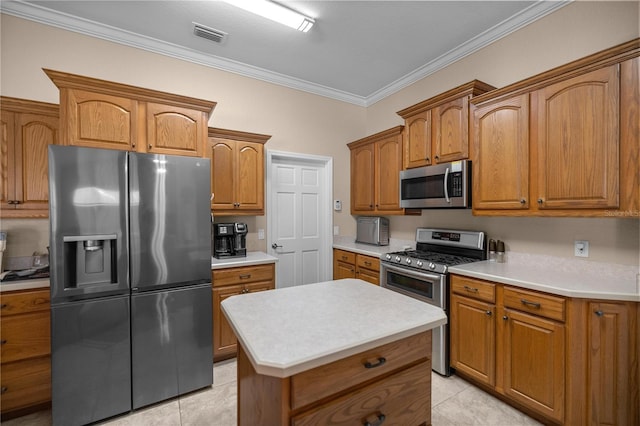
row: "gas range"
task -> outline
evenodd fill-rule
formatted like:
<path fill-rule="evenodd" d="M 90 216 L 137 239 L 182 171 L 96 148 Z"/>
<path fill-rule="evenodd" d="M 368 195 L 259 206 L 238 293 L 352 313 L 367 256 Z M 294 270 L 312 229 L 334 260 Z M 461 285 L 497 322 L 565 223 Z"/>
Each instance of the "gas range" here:
<path fill-rule="evenodd" d="M 386 253 L 381 256 L 381 262 L 428 272 L 446 274 L 449 267 L 486 259 L 485 240 L 483 232 L 475 231 L 465 231 L 419 228 L 416 232 L 416 250 Z"/>

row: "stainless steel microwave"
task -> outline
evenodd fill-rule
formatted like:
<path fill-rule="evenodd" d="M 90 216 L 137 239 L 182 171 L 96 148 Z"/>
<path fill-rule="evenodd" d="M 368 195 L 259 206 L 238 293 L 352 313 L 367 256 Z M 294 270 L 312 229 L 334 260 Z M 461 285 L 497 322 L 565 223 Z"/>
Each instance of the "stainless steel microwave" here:
<path fill-rule="evenodd" d="M 451 162 L 400 171 L 400 207 L 421 209 L 436 208 L 471 208 L 471 161 L 466 160 Z"/>

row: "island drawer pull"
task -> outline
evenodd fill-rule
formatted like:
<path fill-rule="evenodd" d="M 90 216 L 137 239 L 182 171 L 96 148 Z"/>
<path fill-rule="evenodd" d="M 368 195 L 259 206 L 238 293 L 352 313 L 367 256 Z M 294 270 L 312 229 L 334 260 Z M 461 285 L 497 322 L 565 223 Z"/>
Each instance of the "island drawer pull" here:
<path fill-rule="evenodd" d="M 377 420 L 372 423 L 373 422 L 368 421 L 368 417 L 363 424 L 363 426 L 379 426 L 383 424 L 386 419 L 386 417 L 384 414 L 380 414 L 375 416 Z"/>
<path fill-rule="evenodd" d="M 379 367 L 386 363 L 386 359 L 383 357 L 378 357 L 378 359 L 376 363 L 372 363 L 368 361 L 364 363 L 364 367 L 368 369 Z"/>
<path fill-rule="evenodd" d="M 470 292 L 472 292 L 476 293 L 480 290 L 477 288 L 473 288 L 469 286 L 465 285 L 464 288 L 466 290 Z"/>
<path fill-rule="evenodd" d="M 239 279 L 247 279 L 251 278 L 251 274 L 243 274 L 245 275 L 241 275 L 240 274 Z"/>
<path fill-rule="evenodd" d="M 541 304 L 536 302 L 532 302 L 525 299 L 521 299 L 521 303 L 525 305 L 530 306 L 534 308 L 539 309 L 541 306 Z"/>

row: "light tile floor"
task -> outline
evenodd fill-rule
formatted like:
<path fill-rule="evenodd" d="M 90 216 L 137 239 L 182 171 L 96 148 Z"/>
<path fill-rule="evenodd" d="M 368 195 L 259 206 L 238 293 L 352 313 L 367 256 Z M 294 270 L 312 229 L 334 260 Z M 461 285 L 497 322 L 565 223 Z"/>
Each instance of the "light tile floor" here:
<path fill-rule="evenodd" d="M 214 364 L 214 383 L 211 388 L 196 392 L 125 415 L 114 418 L 97 424 L 106 426 L 235 426 L 237 417 L 236 408 L 236 360 L 232 359 Z M 538 422 L 456 376 L 445 378 L 433 372 L 432 377 L 432 424 L 436 426 L 467 425 L 507 426 L 541 425 Z M 51 424 L 51 411 L 47 410 L 4 422 L 2 426 L 47 426 Z"/>

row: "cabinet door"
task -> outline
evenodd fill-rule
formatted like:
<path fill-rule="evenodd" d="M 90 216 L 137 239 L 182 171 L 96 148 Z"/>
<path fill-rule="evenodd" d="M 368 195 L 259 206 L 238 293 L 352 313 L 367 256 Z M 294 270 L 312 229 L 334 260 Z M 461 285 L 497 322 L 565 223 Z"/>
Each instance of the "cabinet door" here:
<path fill-rule="evenodd" d="M 629 378 L 630 368 L 629 352 L 630 348 L 629 329 L 629 307 L 621 303 L 603 303 L 589 303 L 588 316 L 588 381 L 587 416 L 594 424 L 605 425 L 623 425 L 632 424 L 629 412 L 633 404 Z"/>
<path fill-rule="evenodd" d="M 374 180 L 374 144 L 368 144 L 353 149 L 351 152 L 351 211 L 353 215 L 359 212 L 373 212 L 375 203 L 374 194 L 375 187 Z"/>
<path fill-rule="evenodd" d="M 50 329 L 50 311 L 41 311 L 22 315 L 15 315 L 4 317 L 0 325 L 0 329 L 3 341 L 0 350 L 2 363 L 31 358 L 49 355 L 51 350 Z"/>
<path fill-rule="evenodd" d="M 565 329 L 564 325 L 537 317 L 505 308 L 504 323 L 504 390 L 506 395 L 551 419 L 562 423 L 564 416 Z"/>
<path fill-rule="evenodd" d="M 495 209 L 528 209 L 529 202 L 529 95 L 525 94 L 501 102 L 477 107 L 474 112 L 472 142 L 474 147 L 473 170 L 473 206 L 474 210 Z"/>
<path fill-rule="evenodd" d="M 146 151 L 151 153 L 190 156 L 202 156 L 202 141 L 205 140 L 206 125 L 202 112 L 189 109 L 149 102 L 146 106 L 147 142 Z"/>
<path fill-rule="evenodd" d="M 347 278 L 355 278 L 356 276 L 355 265 L 347 263 L 341 261 L 335 260 L 334 263 L 334 275 L 333 279 L 335 280 Z"/>
<path fill-rule="evenodd" d="M 406 169 L 424 166 L 432 164 L 431 154 L 432 148 L 431 139 L 432 135 L 431 128 L 431 109 L 412 116 L 405 120 L 405 142 L 403 166 Z"/>
<path fill-rule="evenodd" d="M 233 210 L 235 201 L 234 188 L 235 173 L 234 168 L 235 142 L 230 140 L 214 138 L 209 138 L 208 150 L 207 155 L 211 160 L 211 189 L 213 197 L 211 207 L 214 211 L 217 210 Z"/>
<path fill-rule="evenodd" d="M 375 204 L 376 210 L 382 214 L 389 213 L 401 212 L 399 205 L 399 173 L 402 167 L 402 140 L 395 136 L 375 143 L 375 179 L 376 183 Z"/>
<path fill-rule="evenodd" d="M 229 297 L 242 294 L 244 289 L 244 285 L 235 285 L 231 286 L 218 288 L 213 288 L 213 349 L 214 359 L 218 359 L 235 355 L 237 348 L 237 339 L 230 325 L 221 310 L 221 303 Z"/>
<path fill-rule="evenodd" d="M 48 145 L 58 144 L 58 133 L 59 119 L 55 117 L 33 114 L 18 114 L 16 123 L 15 158 L 15 197 L 20 203 L 16 205 L 16 209 L 27 210 L 48 210 Z"/>
<path fill-rule="evenodd" d="M 1 111 L 0 126 L 1 137 L 0 142 L 0 207 L 2 210 L 7 209 L 15 209 L 13 202 L 15 199 L 14 195 L 15 193 L 13 188 L 14 182 L 16 163 L 14 159 L 14 152 L 15 148 L 14 143 L 15 137 L 14 133 L 15 127 L 15 113 L 7 111 Z M 7 203 L 11 200 L 11 204 Z"/>
<path fill-rule="evenodd" d="M 538 197 L 537 201 L 539 209 L 577 209 L 614 208 L 619 206 L 619 100 L 619 65 L 613 65 L 549 86 L 534 93 L 537 97 L 537 148 L 538 152 L 537 167 Z"/>
<path fill-rule="evenodd" d="M 433 137 L 432 139 L 435 144 L 434 157 L 433 159 L 435 163 L 441 163 L 465 159 L 469 157 L 469 133 L 468 129 L 469 113 L 469 106 L 468 104 L 469 96 L 454 100 L 434 108 L 432 112 L 432 121 Z"/>
<path fill-rule="evenodd" d="M 61 100 L 68 105 L 61 105 L 61 123 L 65 123 L 61 129 L 61 138 L 64 144 L 89 147 L 124 150 L 137 150 L 137 135 L 135 130 L 137 121 L 137 101 L 131 99 L 73 89 L 61 89 Z"/>
<path fill-rule="evenodd" d="M 244 142 L 236 142 L 236 169 L 235 182 L 236 194 L 235 201 L 237 210 L 247 210 L 254 211 L 258 214 L 264 214 L 264 162 L 263 145 L 258 143 Z"/>
<path fill-rule="evenodd" d="M 455 295 L 451 296 L 451 366 L 473 377 L 477 380 L 491 386 L 495 385 L 495 347 L 496 343 L 495 328 L 495 305 Z"/>
<path fill-rule="evenodd" d="M 34 405 L 49 402 L 51 399 L 51 360 L 49 356 L 46 356 L 0 365 L 0 385 L 2 389 L 2 393 L 0 397 L 0 405 L 3 413 L 15 410 L 27 408 Z"/>

